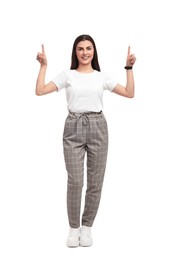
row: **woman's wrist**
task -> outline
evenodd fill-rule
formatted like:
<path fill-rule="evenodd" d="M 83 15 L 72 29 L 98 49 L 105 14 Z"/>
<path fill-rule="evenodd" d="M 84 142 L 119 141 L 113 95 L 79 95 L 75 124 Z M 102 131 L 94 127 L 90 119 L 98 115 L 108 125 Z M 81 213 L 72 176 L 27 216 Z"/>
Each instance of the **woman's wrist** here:
<path fill-rule="evenodd" d="M 40 66 L 40 70 L 44 70 L 43 71 L 45 70 L 46 72 L 47 68 L 47 64 L 41 64 Z"/>
<path fill-rule="evenodd" d="M 127 70 L 132 70 L 133 66 L 127 66 L 127 65 L 123 68 Z"/>

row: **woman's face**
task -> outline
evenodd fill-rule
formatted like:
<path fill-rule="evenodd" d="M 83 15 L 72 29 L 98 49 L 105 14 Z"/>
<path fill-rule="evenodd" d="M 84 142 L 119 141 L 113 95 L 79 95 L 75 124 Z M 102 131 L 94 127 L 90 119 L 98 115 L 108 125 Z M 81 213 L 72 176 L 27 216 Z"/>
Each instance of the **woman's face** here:
<path fill-rule="evenodd" d="M 76 52 L 77 58 L 79 62 L 80 65 L 87 65 L 91 64 L 92 58 L 93 60 L 94 53 L 94 49 L 93 45 L 90 41 L 86 40 L 82 41 L 81 41 L 77 44 L 76 48 Z"/>

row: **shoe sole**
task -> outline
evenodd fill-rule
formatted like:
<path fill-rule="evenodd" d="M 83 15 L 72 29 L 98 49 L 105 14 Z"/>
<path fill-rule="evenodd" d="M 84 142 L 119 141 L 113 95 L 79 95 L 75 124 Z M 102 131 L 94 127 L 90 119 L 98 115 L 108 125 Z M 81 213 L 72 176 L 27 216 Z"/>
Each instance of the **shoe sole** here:
<path fill-rule="evenodd" d="M 80 246 L 78 245 L 67 245 L 67 247 L 72 248 L 76 248 Z"/>
<path fill-rule="evenodd" d="M 87 242 L 89 243 L 84 242 L 80 241 L 79 245 L 82 247 L 89 247 L 93 245 L 93 242 L 89 242 L 91 243 Z"/>
<path fill-rule="evenodd" d="M 76 248 L 74 247 L 79 247 L 79 243 L 71 243 L 67 242 L 66 245 L 67 247 Z"/>

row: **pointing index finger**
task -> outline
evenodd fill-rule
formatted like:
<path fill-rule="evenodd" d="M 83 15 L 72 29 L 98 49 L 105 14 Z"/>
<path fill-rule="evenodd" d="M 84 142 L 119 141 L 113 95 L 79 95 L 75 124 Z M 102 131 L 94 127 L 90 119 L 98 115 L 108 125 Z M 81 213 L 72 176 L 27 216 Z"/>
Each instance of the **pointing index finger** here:
<path fill-rule="evenodd" d="M 45 51 L 43 43 L 42 46 L 42 54 L 45 54 Z"/>
<path fill-rule="evenodd" d="M 130 46 L 128 46 L 128 56 L 130 56 Z"/>

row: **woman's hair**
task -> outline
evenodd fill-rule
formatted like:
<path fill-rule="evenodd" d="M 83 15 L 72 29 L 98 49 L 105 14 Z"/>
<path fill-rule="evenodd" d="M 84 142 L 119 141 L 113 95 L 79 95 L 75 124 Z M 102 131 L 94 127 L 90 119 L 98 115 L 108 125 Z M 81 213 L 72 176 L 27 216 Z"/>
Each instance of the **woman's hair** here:
<path fill-rule="evenodd" d="M 83 34 L 85 35 L 81 35 L 76 38 L 73 45 L 71 60 L 71 65 L 70 69 L 77 69 L 78 65 L 79 65 L 76 53 L 76 48 L 77 44 L 81 41 L 83 41 L 87 40 L 91 42 L 94 48 L 94 54 L 91 64 L 93 69 L 99 71 L 100 71 L 100 67 L 99 65 L 97 52 L 95 43 L 91 36 L 87 35 Z"/>

